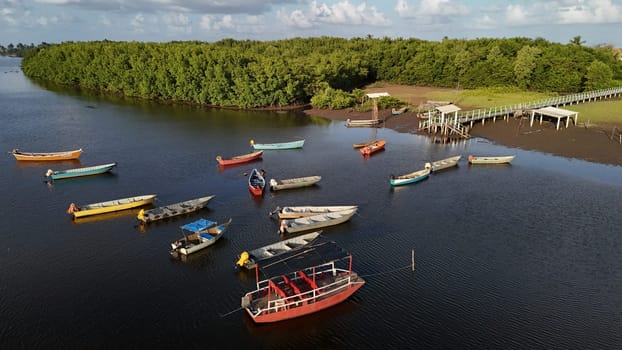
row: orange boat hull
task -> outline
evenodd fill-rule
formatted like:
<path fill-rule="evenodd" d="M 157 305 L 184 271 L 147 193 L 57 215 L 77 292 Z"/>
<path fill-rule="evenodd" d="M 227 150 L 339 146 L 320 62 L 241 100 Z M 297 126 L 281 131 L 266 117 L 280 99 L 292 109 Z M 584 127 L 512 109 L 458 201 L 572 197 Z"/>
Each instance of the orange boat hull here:
<path fill-rule="evenodd" d="M 78 159 L 82 152 L 82 148 L 77 150 L 62 152 L 41 153 L 27 152 L 20 152 L 15 149 L 12 153 L 17 160 L 26 161 L 48 161 L 69 160 Z"/>
<path fill-rule="evenodd" d="M 251 316 L 256 323 L 269 323 L 282 321 L 307 315 L 323 310 L 338 304 L 346 300 L 365 284 L 363 283 L 356 283 L 358 284 L 353 284 L 341 292 L 329 298 L 327 298 L 317 302 L 278 312 L 258 315 L 253 317 L 252 312 L 247 309 L 247 313 Z"/>
<path fill-rule="evenodd" d="M 365 156 L 371 155 L 371 154 L 381 150 L 384 149 L 385 145 L 386 145 L 386 141 L 382 140 L 380 140 L 371 144 L 360 149 L 361 154 Z"/>

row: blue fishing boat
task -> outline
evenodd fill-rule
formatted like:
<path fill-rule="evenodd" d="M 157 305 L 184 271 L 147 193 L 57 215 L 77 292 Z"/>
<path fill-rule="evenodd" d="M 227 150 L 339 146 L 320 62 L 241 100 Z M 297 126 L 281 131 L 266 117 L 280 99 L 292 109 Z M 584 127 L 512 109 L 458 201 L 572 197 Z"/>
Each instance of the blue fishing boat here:
<path fill-rule="evenodd" d="M 278 143 L 255 143 L 253 139 L 250 142 L 251 146 L 256 150 L 272 150 L 291 149 L 302 148 L 304 144 L 305 140 L 299 140 L 295 141 Z"/>
<path fill-rule="evenodd" d="M 424 169 L 407 174 L 399 176 L 391 176 L 390 181 L 390 186 L 399 186 L 418 182 L 428 178 L 431 170 L 429 167 Z"/>
<path fill-rule="evenodd" d="M 49 177 L 54 180 L 84 176 L 93 175 L 104 173 L 109 171 L 118 164 L 116 163 L 111 163 L 107 164 L 86 167 L 55 171 L 51 169 L 48 169 L 45 176 Z"/>

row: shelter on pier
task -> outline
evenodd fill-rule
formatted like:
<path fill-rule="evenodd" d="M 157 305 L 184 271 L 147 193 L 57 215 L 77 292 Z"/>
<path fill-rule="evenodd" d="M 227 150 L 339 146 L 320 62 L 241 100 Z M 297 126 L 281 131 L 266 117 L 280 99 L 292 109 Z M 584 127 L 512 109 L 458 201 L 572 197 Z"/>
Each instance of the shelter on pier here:
<path fill-rule="evenodd" d="M 453 104 L 449 104 L 441 106 L 437 106 L 436 105 L 435 110 L 441 113 L 440 123 L 443 124 L 445 123 L 445 120 L 449 120 L 449 117 L 446 118 L 446 115 L 450 115 L 453 114 L 454 116 L 454 125 L 457 124 L 458 118 L 458 112 L 462 109 L 457 106 Z"/>
<path fill-rule="evenodd" d="M 575 125 L 577 124 L 578 112 L 562 109 L 550 106 L 541 108 L 530 110 L 530 127 L 532 126 L 536 115 L 540 115 L 540 124 L 542 124 L 543 118 L 545 116 L 557 119 L 556 130 L 559 130 L 560 122 L 563 118 L 566 118 L 566 123 L 565 125 L 566 129 L 569 125 L 569 122 L 572 117 Z"/>

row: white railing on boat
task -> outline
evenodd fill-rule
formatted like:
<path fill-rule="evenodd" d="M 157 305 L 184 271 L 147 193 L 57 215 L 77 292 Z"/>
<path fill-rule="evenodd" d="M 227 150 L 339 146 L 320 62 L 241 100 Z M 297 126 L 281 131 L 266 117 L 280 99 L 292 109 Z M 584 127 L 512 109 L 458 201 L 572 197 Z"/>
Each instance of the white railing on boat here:
<path fill-rule="evenodd" d="M 264 313 L 270 313 L 282 311 L 294 307 L 298 307 L 307 304 L 312 301 L 316 300 L 320 297 L 325 298 L 334 294 L 336 294 L 342 290 L 348 288 L 351 283 L 351 275 L 348 275 L 347 278 L 341 279 L 329 284 L 316 289 L 313 289 L 303 293 L 273 300 L 268 301 L 268 307 L 263 309 L 258 310 L 257 315 Z"/>

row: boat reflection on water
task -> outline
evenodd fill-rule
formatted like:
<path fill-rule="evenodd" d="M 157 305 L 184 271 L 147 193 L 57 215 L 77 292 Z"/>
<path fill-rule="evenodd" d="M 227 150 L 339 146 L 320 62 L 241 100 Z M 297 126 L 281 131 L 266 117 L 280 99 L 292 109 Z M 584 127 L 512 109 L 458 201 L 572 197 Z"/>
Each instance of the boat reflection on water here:
<path fill-rule="evenodd" d="M 17 161 L 15 162 L 18 168 L 22 169 L 29 168 L 38 168 L 36 167 L 47 168 L 54 167 L 60 169 L 65 169 L 76 168 L 81 167 L 81 163 L 80 159 L 74 159 L 70 160 L 62 160 L 40 161 Z"/>

